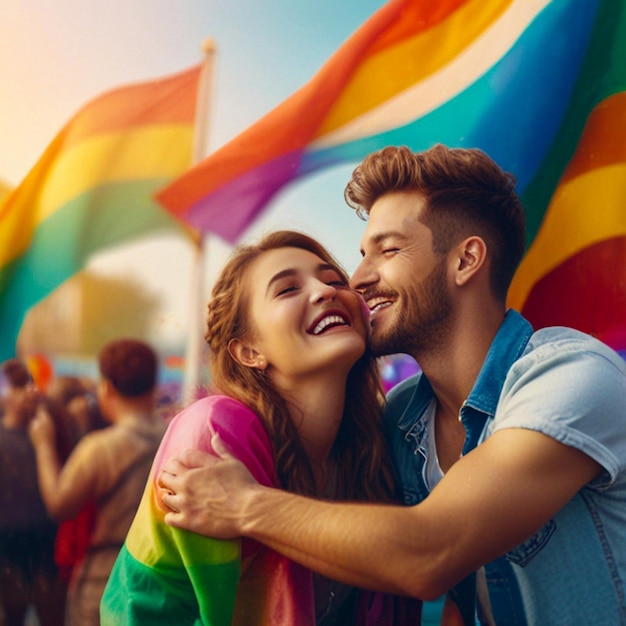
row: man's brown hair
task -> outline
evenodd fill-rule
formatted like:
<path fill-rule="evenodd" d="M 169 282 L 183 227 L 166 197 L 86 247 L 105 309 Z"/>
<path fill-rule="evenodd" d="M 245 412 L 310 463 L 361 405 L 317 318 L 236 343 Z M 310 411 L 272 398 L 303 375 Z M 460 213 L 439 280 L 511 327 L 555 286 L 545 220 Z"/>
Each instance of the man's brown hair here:
<path fill-rule="evenodd" d="M 102 377 L 111 382 L 116 391 L 123 396 L 131 398 L 140 396 L 154 389 L 156 383 L 158 362 L 155 351 L 147 344 L 141 341 L 132 339 L 120 339 L 108 343 L 99 353 L 99 367 Z"/>
<path fill-rule="evenodd" d="M 490 280 L 493 293 L 504 301 L 511 281 L 525 251 L 525 213 L 515 189 L 516 181 L 513 175 L 504 171 L 485 153 L 477 149 L 448 148 L 439 144 L 426 151 L 414 153 L 407 147 L 387 147 L 366 157 L 354 171 L 344 193 L 347 204 L 356 210 L 358 215 L 365 219 L 376 200 L 387 193 L 398 191 L 416 191 L 422 194 L 426 202 L 420 221 L 431 229 L 435 252 L 444 254 L 465 237 L 477 235 L 484 239 L 492 259 Z"/>

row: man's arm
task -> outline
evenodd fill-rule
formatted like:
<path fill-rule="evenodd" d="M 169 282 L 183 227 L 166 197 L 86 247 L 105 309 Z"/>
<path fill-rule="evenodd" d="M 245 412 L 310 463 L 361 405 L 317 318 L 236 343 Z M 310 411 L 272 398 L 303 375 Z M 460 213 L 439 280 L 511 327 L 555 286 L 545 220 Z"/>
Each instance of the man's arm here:
<path fill-rule="evenodd" d="M 602 467 L 587 455 L 534 431 L 513 428 L 499 431 L 454 465 L 425 501 L 413 507 L 322 502 L 258 486 L 235 461 L 201 458 L 191 452 L 168 464 L 160 478 L 162 486 L 174 494 L 164 496 L 164 502 L 174 510 L 165 519 L 172 525 L 215 537 L 248 536 L 327 576 L 363 587 L 429 599 L 437 598 L 467 574 L 506 552 L 534 533 L 567 503 L 577 491 L 599 474 Z"/>
<path fill-rule="evenodd" d="M 89 487 L 86 474 L 82 472 L 70 473 L 62 465 L 55 444 L 55 436 L 56 430 L 52 418 L 45 407 L 40 406 L 29 426 L 29 434 L 36 452 L 38 481 L 41 495 L 49 515 L 58 520 L 73 518 L 88 499 Z"/>

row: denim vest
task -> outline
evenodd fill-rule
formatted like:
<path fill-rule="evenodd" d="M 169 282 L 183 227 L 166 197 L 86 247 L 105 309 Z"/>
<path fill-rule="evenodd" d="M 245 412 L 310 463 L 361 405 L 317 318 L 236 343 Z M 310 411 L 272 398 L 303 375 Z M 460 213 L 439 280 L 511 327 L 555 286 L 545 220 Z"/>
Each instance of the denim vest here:
<path fill-rule="evenodd" d="M 427 409 L 433 399 L 432 387 L 426 377 L 418 374 L 400 384 L 389 392 L 385 421 L 385 430 L 401 485 L 406 505 L 414 505 L 426 498 L 429 492 L 423 475 L 428 445 Z M 466 429 L 466 438 L 463 449 L 463 455 L 473 449 L 484 437 L 489 420 L 493 419 L 503 385 L 509 368 L 522 354 L 533 331 L 529 323 L 515 311 L 509 310 L 491 346 L 472 391 L 461 409 L 460 418 Z M 526 623 L 518 586 L 507 561 L 501 558 L 485 566 L 491 602 L 494 615 L 506 615 L 507 623 L 521 625 Z"/>
<path fill-rule="evenodd" d="M 531 537 L 499 559 L 485 566 L 492 610 L 498 624 L 603 625 L 626 624 L 626 364 L 616 353 L 590 336 L 570 329 L 555 327 L 533 332 L 529 324 L 517 312 L 509 311 L 496 335 L 472 390 L 461 410 L 460 417 L 466 429 L 465 454 L 500 428 L 529 428 L 580 450 L 598 462 L 604 470 L 597 478 L 578 492 L 559 512 Z M 400 384 L 389 393 L 385 422 L 386 433 L 407 506 L 417 504 L 429 495 L 423 475 L 429 446 L 428 421 L 433 414 L 431 406 L 434 396 L 428 380 L 420 374 Z"/>

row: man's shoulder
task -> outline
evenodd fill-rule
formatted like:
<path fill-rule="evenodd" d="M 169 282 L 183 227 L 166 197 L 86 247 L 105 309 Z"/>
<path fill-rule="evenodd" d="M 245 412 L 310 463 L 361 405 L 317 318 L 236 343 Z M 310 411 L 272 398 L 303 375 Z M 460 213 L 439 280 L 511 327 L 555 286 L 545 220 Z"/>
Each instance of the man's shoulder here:
<path fill-rule="evenodd" d="M 72 453 L 73 454 L 87 450 L 89 451 L 109 441 L 118 437 L 121 430 L 113 424 L 103 427 L 105 428 L 96 429 L 86 433 L 77 443 Z"/>
<path fill-rule="evenodd" d="M 626 362 L 618 353 L 603 342 L 589 334 L 567 327 L 554 326 L 540 329 L 534 332 L 528 343 L 523 357 L 531 356 L 533 360 L 544 361 L 556 358 L 561 360 L 585 362 L 587 368 L 592 361 L 599 365 L 617 369 L 626 375 Z"/>

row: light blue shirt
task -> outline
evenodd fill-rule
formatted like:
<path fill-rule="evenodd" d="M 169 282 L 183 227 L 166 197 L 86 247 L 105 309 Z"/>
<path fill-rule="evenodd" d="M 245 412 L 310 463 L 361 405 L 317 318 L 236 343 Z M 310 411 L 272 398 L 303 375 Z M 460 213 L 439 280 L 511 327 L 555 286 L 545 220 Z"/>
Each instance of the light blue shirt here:
<path fill-rule="evenodd" d="M 598 478 L 586 486 L 536 534 L 503 557 L 485 566 L 492 608 L 498 624 L 567 625 L 626 625 L 626 364 L 619 355 L 592 337 L 567 328 L 547 328 L 534 333 L 527 321 L 514 311 L 509 311 L 493 342 L 476 382 L 461 412 L 467 435 L 464 454 L 501 428 L 523 428 L 535 430 L 582 451 L 597 461 L 605 469 Z M 428 496 L 424 475 L 429 446 L 428 407 L 433 397 L 432 389 L 424 375 L 417 375 L 394 388 L 389 395 L 386 416 L 386 430 L 407 504 L 415 504 Z"/>

